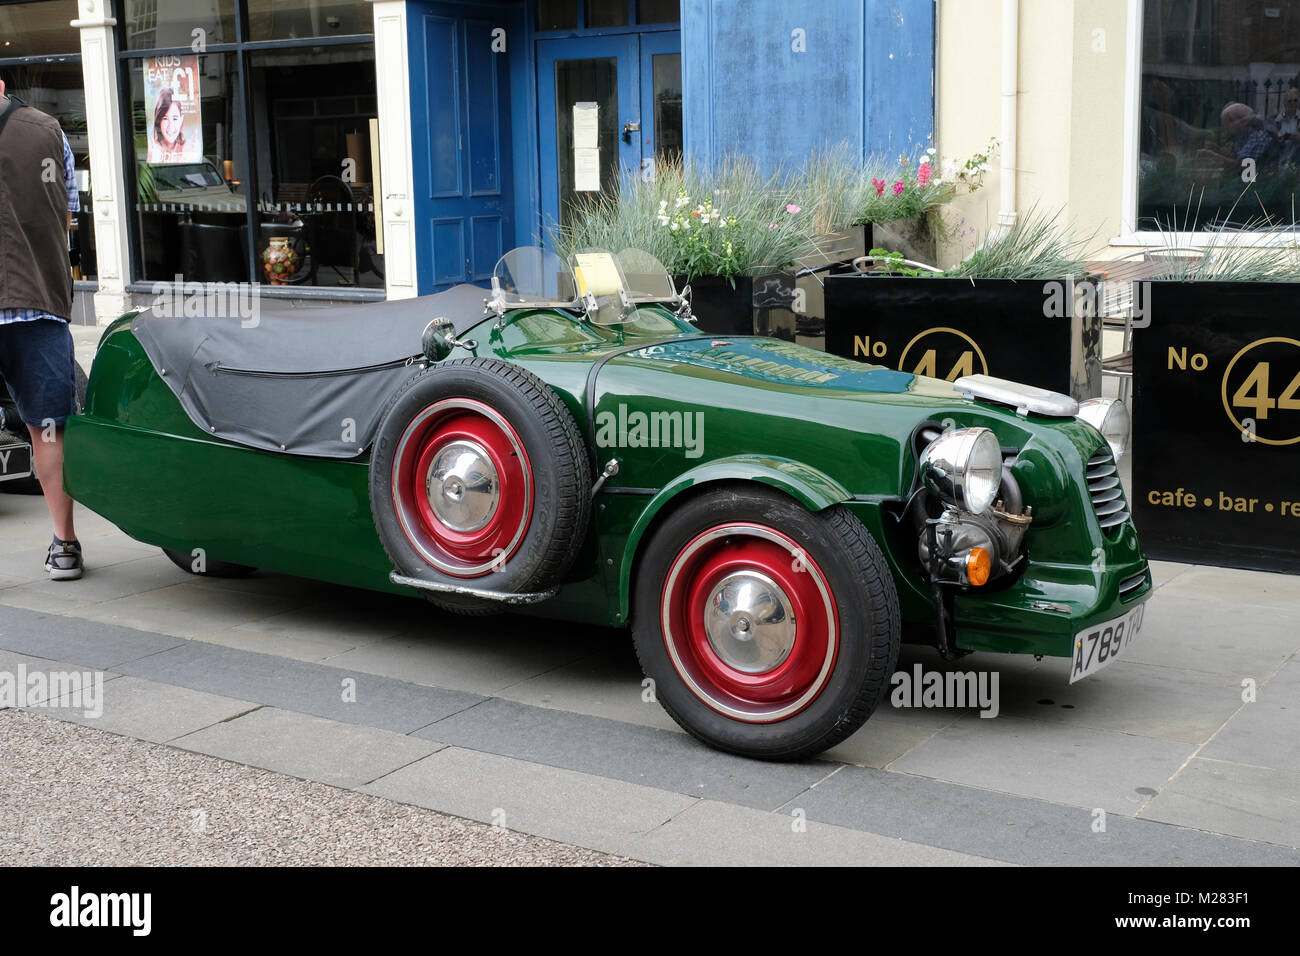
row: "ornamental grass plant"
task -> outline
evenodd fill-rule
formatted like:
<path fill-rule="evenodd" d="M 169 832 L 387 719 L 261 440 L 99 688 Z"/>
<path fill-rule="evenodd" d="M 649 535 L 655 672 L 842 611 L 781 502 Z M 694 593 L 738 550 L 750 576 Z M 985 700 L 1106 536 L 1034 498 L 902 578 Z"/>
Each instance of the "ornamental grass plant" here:
<path fill-rule="evenodd" d="M 1300 282 L 1300 247 L 1297 243 L 1297 224 L 1294 208 L 1290 224 L 1279 224 L 1276 220 L 1260 218 L 1248 220 L 1237 229 L 1197 234 L 1209 237 L 1193 246 L 1187 241 L 1192 223 L 1199 221 L 1199 207 L 1193 215 L 1190 193 L 1182 231 L 1178 230 L 1177 208 L 1169 222 L 1156 221 L 1156 230 L 1162 239 L 1162 247 L 1147 253 L 1155 268 L 1150 278 L 1158 280 L 1192 281 Z M 1273 233 L 1290 241 L 1277 241 L 1263 245 L 1252 245 L 1240 240 L 1240 233 Z M 1236 207 L 1235 203 L 1224 218 L 1231 220 Z M 1246 189 L 1238 200 L 1248 194 Z"/>

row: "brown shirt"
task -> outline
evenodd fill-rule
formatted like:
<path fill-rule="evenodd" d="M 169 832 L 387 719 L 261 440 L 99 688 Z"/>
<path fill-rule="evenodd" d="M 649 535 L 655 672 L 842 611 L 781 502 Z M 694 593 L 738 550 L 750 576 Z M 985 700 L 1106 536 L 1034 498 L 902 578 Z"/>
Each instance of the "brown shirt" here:
<path fill-rule="evenodd" d="M 21 105 L 10 112 L 0 135 L 0 309 L 33 309 L 66 319 L 72 314 L 72 280 L 67 251 L 67 193 L 64 181 L 63 138 L 58 121 L 38 110 Z M 0 115 L 9 108 L 14 99 L 0 94 Z"/>

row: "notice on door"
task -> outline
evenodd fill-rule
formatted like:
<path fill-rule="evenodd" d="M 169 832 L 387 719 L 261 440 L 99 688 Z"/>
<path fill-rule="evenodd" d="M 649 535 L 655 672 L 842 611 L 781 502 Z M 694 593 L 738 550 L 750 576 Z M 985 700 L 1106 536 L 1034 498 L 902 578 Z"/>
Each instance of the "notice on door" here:
<path fill-rule="evenodd" d="M 599 108 L 597 102 L 576 102 L 573 107 L 573 149 L 598 149 L 598 130 Z"/>
<path fill-rule="evenodd" d="M 587 191 L 599 191 L 601 187 L 600 180 L 600 150 L 596 148 L 574 148 L 574 157 L 575 183 L 574 188 L 576 192 Z"/>

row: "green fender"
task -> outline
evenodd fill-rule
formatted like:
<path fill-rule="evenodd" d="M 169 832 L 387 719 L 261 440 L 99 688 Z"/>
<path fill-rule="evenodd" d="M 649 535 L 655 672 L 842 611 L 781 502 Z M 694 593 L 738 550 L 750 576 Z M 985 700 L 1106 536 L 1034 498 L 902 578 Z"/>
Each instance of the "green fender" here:
<path fill-rule="evenodd" d="M 744 455 L 713 460 L 681 475 L 655 495 L 643 511 L 627 537 L 622 558 L 619 585 L 620 620 L 627 621 L 629 612 L 632 566 L 642 538 L 660 511 L 682 493 L 708 484 L 730 481 L 746 481 L 762 483 L 786 493 L 812 511 L 819 511 L 852 498 L 852 494 L 840 484 L 819 470 L 793 460 L 752 455 Z"/>

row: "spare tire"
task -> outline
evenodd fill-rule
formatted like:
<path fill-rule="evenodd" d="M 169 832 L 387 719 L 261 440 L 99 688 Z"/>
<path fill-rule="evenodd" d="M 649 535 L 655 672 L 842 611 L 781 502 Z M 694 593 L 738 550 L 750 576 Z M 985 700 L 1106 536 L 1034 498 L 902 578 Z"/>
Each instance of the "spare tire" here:
<path fill-rule="evenodd" d="M 412 378 L 394 395 L 382 417 L 372 451 L 369 488 L 373 519 L 382 545 L 400 574 L 437 583 L 511 593 L 539 592 L 561 582 L 581 549 L 590 518 L 591 474 L 583 440 L 577 424 L 557 394 L 538 377 L 519 366 L 493 358 L 472 358 L 443 362 Z M 426 592 L 432 603 L 461 613 L 486 613 L 505 609 L 499 601 L 441 592 Z"/>

